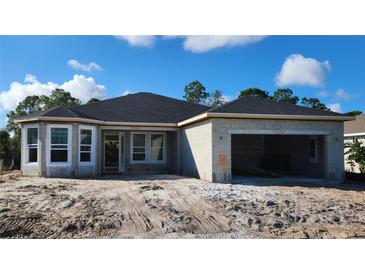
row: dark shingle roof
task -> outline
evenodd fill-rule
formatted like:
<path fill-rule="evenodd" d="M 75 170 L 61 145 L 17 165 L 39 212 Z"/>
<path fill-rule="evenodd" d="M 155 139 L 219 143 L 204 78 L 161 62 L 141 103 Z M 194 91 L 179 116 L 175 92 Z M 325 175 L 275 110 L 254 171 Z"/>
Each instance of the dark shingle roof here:
<path fill-rule="evenodd" d="M 22 117 L 20 119 L 34 118 L 39 117 L 69 117 L 93 119 L 97 120 L 113 122 L 134 122 L 157 123 L 176 123 L 206 111 L 210 108 L 209 107 L 155 94 L 144 92 L 137 93 L 128 95 L 70 108 L 61 107 L 50 109 L 50 110 Z"/>
<path fill-rule="evenodd" d="M 227 103 L 220 107 L 212 108 L 205 106 L 146 92 L 142 92 L 128 95 L 71 108 L 61 107 L 57 107 L 37 113 L 21 117 L 18 120 L 41 117 L 82 118 L 112 122 L 121 122 L 162 123 L 176 123 L 205 112 L 212 113 L 227 113 L 250 114 L 283 115 L 303 115 L 326 116 L 342 116 L 342 114 L 295 105 L 287 103 L 277 102 L 260 97 L 242 97 Z"/>
<path fill-rule="evenodd" d="M 68 117 L 66 118 L 72 117 L 76 117 L 78 116 L 71 112 L 69 108 L 64 107 L 60 106 L 62 107 L 53 107 L 47 110 L 42 111 L 31 114 L 26 115 L 19 118 L 20 119 L 24 119 L 40 117 Z"/>
<path fill-rule="evenodd" d="M 228 113 L 251 114 L 281 115 L 302 115 L 325 116 L 342 116 L 342 114 L 337 113 L 323 110 L 310 108 L 282 102 L 276 102 L 265 98 L 259 97 L 245 96 L 229 102 L 222 106 L 210 109 L 208 112 L 211 113 Z"/>

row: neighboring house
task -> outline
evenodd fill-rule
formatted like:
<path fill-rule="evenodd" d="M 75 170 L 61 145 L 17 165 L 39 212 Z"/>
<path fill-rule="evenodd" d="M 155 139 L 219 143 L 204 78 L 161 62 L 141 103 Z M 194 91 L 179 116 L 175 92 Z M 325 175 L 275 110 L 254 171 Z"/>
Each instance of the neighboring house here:
<path fill-rule="evenodd" d="M 15 121 L 22 126 L 22 162 L 21 167 L 23 175 L 44 176 L 48 177 L 89 176 L 111 173 L 172 173 L 195 177 L 214 182 L 229 182 L 234 175 L 247 175 L 252 170 L 268 170 L 287 175 L 339 179 L 344 179 L 343 148 L 343 121 L 354 119 L 337 113 L 277 102 L 257 97 L 243 97 L 230 102 L 220 107 L 212 108 L 150 93 L 142 92 L 72 108 L 58 107 L 35 114 L 24 116 Z"/>
<path fill-rule="evenodd" d="M 344 137 L 345 143 L 350 143 L 355 139 L 359 140 L 360 141 L 365 145 L 365 116 L 364 114 L 362 115 L 358 115 L 355 120 L 345 122 L 344 129 Z M 353 162 L 353 164 L 350 164 L 348 157 L 350 155 L 345 155 L 345 169 L 350 171 L 353 172 L 360 172 L 359 167 L 359 165 Z M 347 151 L 347 149 L 344 150 Z"/>

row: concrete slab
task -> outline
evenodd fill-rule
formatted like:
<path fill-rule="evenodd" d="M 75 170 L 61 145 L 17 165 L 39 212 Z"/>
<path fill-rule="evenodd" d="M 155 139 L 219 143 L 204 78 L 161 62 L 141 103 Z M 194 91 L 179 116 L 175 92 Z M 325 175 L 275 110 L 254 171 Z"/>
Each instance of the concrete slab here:
<path fill-rule="evenodd" d="M 234 184 L 248 185 L 263 186 L 274 186 L 272 185 L 281 186 L 300 186 L 311 187 L 309 186 L 318 187 L 332 187 L 338 185 L 344 182 L 340 180 L 327 179 L 319 178 L 297 177 L 282 177 L 278 178 L 262 177 L 257 177 L 251 176 L 253 177 L 243 176 L 233 176 L 231 183 Z"/>

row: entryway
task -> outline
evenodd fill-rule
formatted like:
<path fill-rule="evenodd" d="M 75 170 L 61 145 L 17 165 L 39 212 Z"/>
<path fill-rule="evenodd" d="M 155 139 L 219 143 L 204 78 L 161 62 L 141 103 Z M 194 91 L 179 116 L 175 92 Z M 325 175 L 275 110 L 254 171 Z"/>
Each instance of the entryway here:
<path fill-rule="evenodd" d="M 117 173 L 121 173 L 125 171 L 125 132 L 105 132 L 103 140 L 103 172 L 109 174 Z"/>

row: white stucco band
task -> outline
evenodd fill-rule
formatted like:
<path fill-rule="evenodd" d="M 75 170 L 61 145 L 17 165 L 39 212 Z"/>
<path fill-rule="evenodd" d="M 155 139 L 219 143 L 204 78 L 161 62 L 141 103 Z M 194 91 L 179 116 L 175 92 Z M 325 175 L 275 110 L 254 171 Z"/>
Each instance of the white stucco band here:
<path fill-rule="evenodd" d="M 331 121 L 305 121 L 283 120 L 255 119 L 229 119 L 218 118 L 211 119 L 212 129 L 212 180 L 218 182 L 226 182 L 230 181 L 232 176 L 231 171 L 231 134 L 265 134 L 288 135 L 324 135 L 324 165 L 325 173 L 324 177 L 328 178 L 341 180 L 344 178 L 343 151 L 343 122 Z"/>

